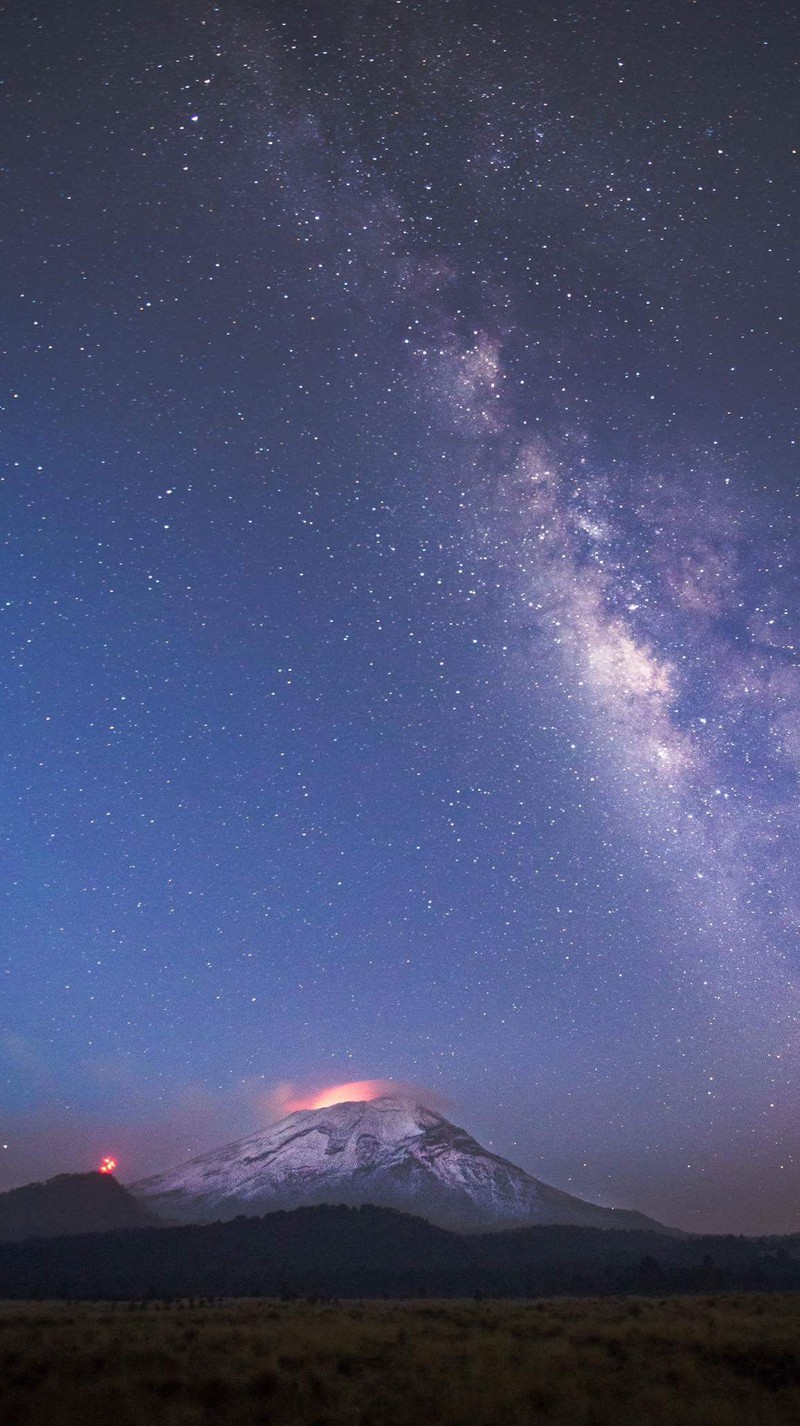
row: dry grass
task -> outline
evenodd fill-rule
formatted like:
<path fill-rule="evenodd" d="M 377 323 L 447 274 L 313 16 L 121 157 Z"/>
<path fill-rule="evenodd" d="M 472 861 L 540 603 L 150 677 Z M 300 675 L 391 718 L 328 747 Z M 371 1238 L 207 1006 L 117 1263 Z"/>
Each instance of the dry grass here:
<path fill-rule="evenodd" d="M 706 1298 L 570 1300 L 539 1302 L 454 1302 L 308 1304 L 241 1301 L 216 1306 L 0 1304 L 0 1423 L 5 1426 L 187 1426 L 191 1423 L 234 1423 L 238 1426 L 547 1426 L 769 1426 L 800 1422 L 800 1297 L 775 1295 Z"/>

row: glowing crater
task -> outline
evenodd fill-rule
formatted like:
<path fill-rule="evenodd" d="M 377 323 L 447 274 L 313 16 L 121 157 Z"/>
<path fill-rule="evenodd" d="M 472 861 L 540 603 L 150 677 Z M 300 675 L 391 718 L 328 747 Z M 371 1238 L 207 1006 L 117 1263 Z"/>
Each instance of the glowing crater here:
<path fill-rule="evenodd" d="M 290 1113 L 298 1110 L 319 1109 L 345 1102 L 371 1101 L 383 1095 L 397 1092 L 397 1087 L 384 1080 L 375 1079 L 350 1082 L 335 1085 L 301 1099 L 295 1100 L 288 1104 L 285 1112 Z"/>

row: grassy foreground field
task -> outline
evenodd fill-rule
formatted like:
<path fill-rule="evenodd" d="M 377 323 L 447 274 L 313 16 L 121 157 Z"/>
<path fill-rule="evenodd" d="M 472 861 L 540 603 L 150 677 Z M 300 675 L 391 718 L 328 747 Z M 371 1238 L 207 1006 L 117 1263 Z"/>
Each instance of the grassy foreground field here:
<path fill-rule="evenodd" d="M 222 1422 L 259 1426 L 513 1426 L 543 1422 L 566 1426 L 674 1426 L 773 1426 L 800 1421 L 800 1297 L 752 1295 L 708 1298 L 565 1300 L 538 1302 L 451 1302 L 306 1304 L 242 1301 L 213 1306 L 0 1304 L 0 1423 L 4 1426 L 162 1426 Z"/>

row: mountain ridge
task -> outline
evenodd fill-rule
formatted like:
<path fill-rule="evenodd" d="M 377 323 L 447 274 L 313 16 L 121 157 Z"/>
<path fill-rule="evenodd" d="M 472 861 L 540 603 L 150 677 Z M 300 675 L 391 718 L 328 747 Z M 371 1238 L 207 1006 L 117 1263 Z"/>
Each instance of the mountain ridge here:
<path fill-rule="evenodd" d="M 329 1203 L 359 1206 L 369 1203 L 421 1216 L 440 1227 L 459 1232 L 482 1232 L 551 1224 L 678 1233 L 636 1211 L 601 1207 L 549 1186 L 502 1157 L 484 1149 L 468 1132 L 427 1107 L 402 1096 L 381 1096 L 374 1100 L 348 1101 L 314 1110 L 298 1110 L 266 1129 L 192 1159 L 174 1169 L 128 1185 L 133 1196 L 173 1223 L 205 1222 Z"/>
<path fill-rule="evenodd" d="M 93 1171 L 86 1173 L 65 1173 L 0 1193 L 0 1241 L 16 1241 L 32 1237 L 59 1237 L 64 1235 L 100 1232 L 128 1228 L 157 1227 L 159 1221 L 111 1174 Z"/>
<path fill-rule="evenodd" d="M 743 1238 L 730 1235 L 667 1235 L 644 1230 L 610 1231 L 561 1225 L 482 1234 L 456 1234 L 397 1211 L 374 1207 L 318 1206 L 223 1222 L 0 1243 L 0 1298 L 170 1299 L 203 1296 L 266 1298 L 305 1296 L 319 1298 L 521 1297 L 712 1292 L 800 1290 L 800 1233 L 781 1238 Z"/>

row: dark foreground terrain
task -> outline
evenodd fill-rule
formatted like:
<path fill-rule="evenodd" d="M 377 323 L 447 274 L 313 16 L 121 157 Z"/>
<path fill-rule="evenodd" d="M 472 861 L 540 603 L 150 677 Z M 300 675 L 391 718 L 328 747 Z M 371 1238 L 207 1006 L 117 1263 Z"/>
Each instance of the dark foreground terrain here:
<path fill-rule="evenodd" d="M 238 1426 L 524 1426 L 616 1426 L 629 1421 L 645 1426 L 776 1426 L 800 1421 L 800 1298 L 790 1295 L 554 1300 L 535 1302 L 439 1302 L 315 1304 L 244 1301 L 219 1305 L 161 1304 L 0 1304 L 0 1426 L 106 1426 L 187 1426 L 191 1423 L 236 1422 Z"/>
<path fill-rule="evenodd" d="M 220 1297 L 434 1298 L 591 1296 L 629 1294 L 732 1293 L 747 1291 L 800 1292 L 800 1238 L 671 1237 L 647 1231 L 615 1231 L 567 1226 L 538 1227 L 493 1234 L 461 1235 L 443 1230 L 419 1218 L 379 1207 L 320 1206 L 215 1224 L 174 1228 L 140 1229 L 0 1243 L 0 1299 L 134 1299 Z"/>

